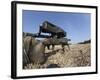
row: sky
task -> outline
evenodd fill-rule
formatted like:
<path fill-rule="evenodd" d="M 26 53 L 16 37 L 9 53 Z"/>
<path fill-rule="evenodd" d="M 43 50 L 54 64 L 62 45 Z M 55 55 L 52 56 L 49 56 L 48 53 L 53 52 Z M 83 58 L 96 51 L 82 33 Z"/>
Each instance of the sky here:
<path fill-rule="evenodd" d="M 67 32 L 67 36 L 66 37 L 70 39 L 71 39 L 71 43 L 75 43 L 85 41 L 83 40 L 87 40 L 91 38 L 91 14 L 89 13 L 83 13 L 67 12 L 57 12 L 41 11 L 27 10 L 23 10 L 22 15 L 22 22 L 23 32 L 38 33 L 39 31 L 39 25 L 43 23 L 44 21 L 48 21 L 60 27 L 65 31 Z"/>

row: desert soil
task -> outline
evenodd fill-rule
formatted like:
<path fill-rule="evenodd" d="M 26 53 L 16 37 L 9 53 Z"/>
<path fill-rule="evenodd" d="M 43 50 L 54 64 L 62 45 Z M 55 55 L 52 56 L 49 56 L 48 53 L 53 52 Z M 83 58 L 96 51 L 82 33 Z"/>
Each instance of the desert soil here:
<path fill-rule="evenodd" d="M 65 50 L 63 52 L 61 45 L 56 45 L 54 49 L 55 50 L 48 50 L 46 47 L 45 52 L 45 54 L 44 52 L 46 58 L 46 62 L 45 60 L 44 64 L 27 64 L 29 65 L 25 66 L 25 69 L 33 69 L 48 68 L 57 68 L 72 67 L 78 67 L 91 66 L 91 47 L 90 43 L 86 43 L 88 44 L 76 44 L 70 45 L 70 51 L 67 46 L 65 46 Z"/>

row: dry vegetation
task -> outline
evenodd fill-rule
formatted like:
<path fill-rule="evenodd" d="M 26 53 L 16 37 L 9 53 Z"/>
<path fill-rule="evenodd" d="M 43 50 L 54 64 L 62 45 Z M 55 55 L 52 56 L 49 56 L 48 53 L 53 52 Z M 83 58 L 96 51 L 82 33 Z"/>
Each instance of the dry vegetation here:
<path fill-rule="evenodd" d="M 70 49 L 69 51 L 67 46 L 65 46 L 65 50 L 64 53 L 60 45 L 54 47 L 56 48 L 52 51 L 53 50 L 47 50 L 47 47 L 45 50 L 45 54 L 46 60 L 44 64 L 27 64 L 29 65 L 25 66 L 25 69 L 34 69 L 38 68 L 36 69 L 43 68 L 52 68 L 57 67 L 61 68 L 66 67 L 75 67 L 90 66 L 91 64 L 91 55 L 89 54 L 91 54 L 90 50 L 91 52 L 91 47 L 90 43 L 86 43 L 88 44 L 76 44 L 70 45 Z"/>

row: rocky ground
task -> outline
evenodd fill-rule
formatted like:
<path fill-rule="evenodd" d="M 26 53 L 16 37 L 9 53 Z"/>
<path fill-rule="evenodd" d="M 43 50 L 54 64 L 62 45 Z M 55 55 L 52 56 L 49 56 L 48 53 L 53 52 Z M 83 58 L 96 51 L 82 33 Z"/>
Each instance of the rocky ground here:
<path fill-rule="evenodd" d="M 54 68 L 58 67 L 56 68 L 71 67 L 75 67 L 90 66 L 91 64 L 91 47 L 90 43 L 86 43 L 88 44 L 76 44 L 70 45 L 70 51 L 66 45 L 65 47 L 65 51 L 63 51 L 61 46 L 59 45 L 55 46 L 55 49 L 53 50 L 48 50 L 46 47 L 45 52 L 45 54 L 46 60 L 44 64 L 27 64 L 29 65 L 25 66 L 25 69 L 32 69 L 47 68 Z"/>

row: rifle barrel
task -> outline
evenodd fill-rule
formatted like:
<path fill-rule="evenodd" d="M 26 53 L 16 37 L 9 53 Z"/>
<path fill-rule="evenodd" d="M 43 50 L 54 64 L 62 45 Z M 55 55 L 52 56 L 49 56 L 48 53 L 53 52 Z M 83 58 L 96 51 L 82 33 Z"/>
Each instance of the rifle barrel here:
<path fill-rule="evenodd" d="M 25 36 L 30 36 L 40 38 L 51 38 L 51 36 L 45 35 L 40 35 L 37 33 L 34 34 L 30 33 L 25 33 Z"/>

